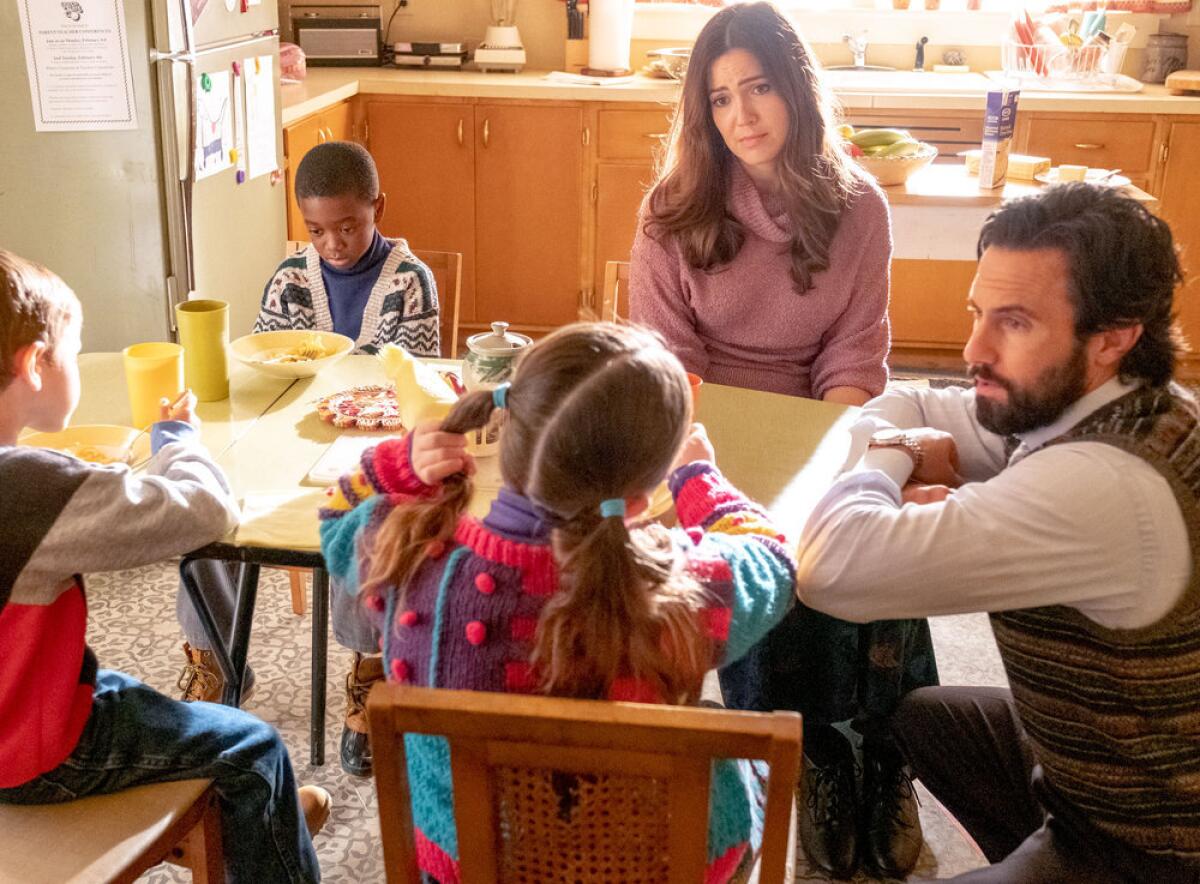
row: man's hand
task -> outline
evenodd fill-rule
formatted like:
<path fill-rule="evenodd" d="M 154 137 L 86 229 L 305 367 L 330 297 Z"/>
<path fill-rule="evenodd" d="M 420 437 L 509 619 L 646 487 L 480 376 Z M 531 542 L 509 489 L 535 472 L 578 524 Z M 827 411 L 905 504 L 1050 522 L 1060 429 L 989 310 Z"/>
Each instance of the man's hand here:
<path fill-rule="evenodd" d="M 462 472 L 469 476 L 475 474 L 474 458 L 466 451 L 467 439 L 465 435 L 440 431 L 440 421 L 428 421 L 417 425 L 412 431 L 411 448 L 411 465 L 418 479 L 426 485 L 435 485 L 453 474 Z"/>
<path fill-rule="evenodd" d="M 695 461 L 707 461 L 715 463 L 715 454 L 703 424 L 693 423 L 689 434 L 685 439 L 680 451 L 671 467 L 672 472 L 679 467 Z"/>
<path fill-rule="evenodd" d="M 953 437 L 945 432 L 928 428 L 919 428 L 905 431 L 906 435 L 920 445 L 922 452 L 921 464 L 911 475 L 910 482 L 923 485 L 941 485 L 953 488 L 962 484 L 962 478 L 959 474 L 959 461 L 956 444 Z"/>
<path fill-rule="evenodd" d="M 926 504 L 939 502 L 945 500 L 954 490 L 944 485 L 927 485 L 910 482 L 902 489 L 902 503 Z"/>

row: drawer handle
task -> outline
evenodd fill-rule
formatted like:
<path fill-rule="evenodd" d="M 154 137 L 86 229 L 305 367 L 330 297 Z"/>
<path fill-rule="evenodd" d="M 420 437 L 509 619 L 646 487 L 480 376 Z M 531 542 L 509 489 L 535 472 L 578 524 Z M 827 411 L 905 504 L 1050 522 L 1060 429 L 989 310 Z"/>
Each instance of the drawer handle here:
<path fill-rule="evenodd" d="M 318 131 L 318 139 L 319 143 L 324 143 L 326 140 L 324 129 L 318 128 L 317 133 Z"/>
<path fill-rule="evenodd" d="M 650 139 L 658 140 L 662 140 L 668 137 L 668 133 L 643 133 L 643 137 Z"/>
<path fill-rule="evenodd" d="M 333 141 L 335 140 L 333 132 L 331 127 L 326 127 L 326 133 L 328 141 Z"/>
<path fill-rule="evenodd" d="M 485 148 L 489 146 L 490 132 L 490 120 L 485 118 L 483 126 L 483 130 L 482 134 L 483 138 L 483 144 Z"/>
<path fill-rule="evenodd" d="M 1075 143 L 1074 148 L 1081 150 L 1098 150 L 1104 148 L 1105 144 L 1093 143 Z"/>
<path fill-rule="evenodd" d="M 464 142 L 464 123 L 462 118 L 459 118 L 457 126 L 457 140 L 459 145 L 462 146 Z"/>

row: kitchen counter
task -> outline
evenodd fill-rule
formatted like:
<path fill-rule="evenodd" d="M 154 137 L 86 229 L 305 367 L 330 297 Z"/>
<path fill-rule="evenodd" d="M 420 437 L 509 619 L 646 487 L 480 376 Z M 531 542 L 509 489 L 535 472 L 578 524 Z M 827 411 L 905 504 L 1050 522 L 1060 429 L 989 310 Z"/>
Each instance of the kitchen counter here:
<path fill-rule="evenodd" d="M 357 94 L 387 94 L 420 96 L 622 102 L 673 103 L 679 98 L 678 82 L 639 76 L 624 82 L 599 86 L 564 83 L 545 79 L 546 71 L 532 71 L 510 74 L 469 71 L 434 71 L 387 68 L 337 68 L 310 67 L 305 81 L 282 87 L 282 119 L 285 126 Z M 1172 96 L 1163 86 L 1147 84 L 1140 93 L 1083 93 L 1025 91 L 1020 98 L 1021 111 L 1200 115 L 1200 96 Z M 834 83 L 834 91 L 845 107 L 858 110 L 922 108 L 956 110 L 981 109 L 984 91 L 965 90 L 955 74 L 927 74 L 908 91 L 873 91 L 868 79 L 860 88 L 843 72 Z M 912 72 L 897 72 L 912 82 Z M 982 83 L 982 75 L 973 75 L 973 82 Z"/>

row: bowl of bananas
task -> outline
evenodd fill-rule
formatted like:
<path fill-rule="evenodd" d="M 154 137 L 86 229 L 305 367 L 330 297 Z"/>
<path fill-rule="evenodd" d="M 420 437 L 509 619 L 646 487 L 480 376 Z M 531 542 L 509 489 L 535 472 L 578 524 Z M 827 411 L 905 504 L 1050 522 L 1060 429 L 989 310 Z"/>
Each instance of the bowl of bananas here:
<path fill-rule="evenodd" d="M 936 146 L 915 140 L 906 130 L 881 128 L 855 130 L 852 126 L 845 124 L 839 127 L 847 152 L 883 186 L 904 184 L 912 174 L 930 164 L 938 154 Z"/>

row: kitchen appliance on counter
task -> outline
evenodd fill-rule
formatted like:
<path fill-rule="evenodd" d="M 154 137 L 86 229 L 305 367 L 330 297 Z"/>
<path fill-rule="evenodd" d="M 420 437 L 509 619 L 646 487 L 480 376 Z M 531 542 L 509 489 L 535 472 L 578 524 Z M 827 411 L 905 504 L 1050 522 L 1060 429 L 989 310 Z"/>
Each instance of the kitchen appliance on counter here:
<path fill-rule="evenodd" d="M 132 83 L 136 127 L 114 130 L 37 131 L 17 3 L 0 3 L 0 116 L 6 123 L 0 145 L 0 245 L 51 268 L 75 290 L 84 307 L 83 350 L 115 351 L 136 342 L 169 340 L 174 335 L 174 305 L 197 297 L 230 302 L 230 329 L 237 335 L 251 330 L 264 287 L 282 257 L 287 228 L 280 111 L 278 15 L 275 3 L 232 4 L 216 0 L 122 0 L 126 60 Z M 80 3 L 85 17 L 92 4 Z"/>
<path fill-rule="evenodd" d="M 476 67 L 483 71 L 518 71 L 526 64 L 526 55 L 518 29 L 515 23 L 517 0 L 491 0 L 492 12 L 492 23 L 486 30 L 484 39 L 475 50 L 474 59 Z"/>
<path fill-rule="evenodd" d="M 381 8 L 377 5 L 316 5 L 312 6 L 294 5 L 290 9 L 291 26 L 295 41 L 304 51 L 308 65 L 345 66 L 377 66 L 381 63 L 382 41 Z"/>
<path fill-rule="evenodd" d="M 401 43 L 393 43 L 394 64 L 398 67 L 453 69 L 461 69 L 468 57 L 466 45 L 460 42 L 421 42 Z"/>

